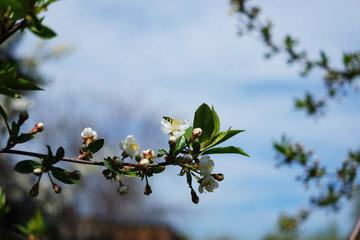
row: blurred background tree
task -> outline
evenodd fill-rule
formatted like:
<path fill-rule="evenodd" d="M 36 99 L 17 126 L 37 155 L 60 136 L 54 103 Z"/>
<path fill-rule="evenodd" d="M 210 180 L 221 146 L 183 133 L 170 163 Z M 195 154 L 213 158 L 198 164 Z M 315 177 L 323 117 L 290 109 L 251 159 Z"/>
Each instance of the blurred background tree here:
<path fill-rule="evenodd" d="M 232 11 L 239 17 L 239 36 L 255 32 L 264 44 L 267 50 L 264 56 L 267 59 L 281 54 L 285 56 L 289 65 L 298 65 L 301 69 L 301 76 L 305 77 L 315 70 L 320 70 L 323 75 L 322 79 L 325 90 L 323 96 L 314 96 L 310 89 L 303 98 L 297 98 L 294 105 L 299 110 L 304 110 L 309 116 L 321 121 L 319 118 L 325 116 L 327 106 L 334 100 L 338 100 L 345 96 L 348 91 L 357 91 L 360 74 L 360 54 L 359 50 L 348 52 L 344 52 L 342 56 L 342 66 L 338 66 L 331 63 L 329 56 L 322 50 L 319 51 L 319 57 L 312 59 L 309 55 L 306 50 L 299 50 L 299 40 L 289 34 L 283 37 L 283 42 L 275 42 L 273 34 L 273 29 L 275 24 L 270 20 L 264 20 L 261 7 L 252 4 L 252 0 L 231 0 Z M 277 153 L 276 161 L 278 166 L 287 166 L 296 165 L 303 168 L 303 174 L 296 179 L 300 181 L 307 187 L 311 184 L 318 186 L 318 195 L 311 197 L 308 209 L 299 211 L 299 213 L 293 216 L 289 216 L 284 214 L 279 217 L 278 224 L 279 232 L 274 235 L 266 237 L 265 239 L 292 239 L 299 238 L 299 227 L 302 222 L 305 221 L 311 212 L 319 208 L 331 208 L 336 211 L 340 208 L 342 199 L 350 199 L 354 194 L 356 189 L 358 168 L 360 164 L 360 150 L 350 150 L 347 156 L 343 160 L 339 160 L 338 169 L 333 170 L 329 170 L 315 158 L 313 149 L 308 150 L 299 142 L 294 143 L 284 135 L 280 142 L 274 142 L 274 148 Z M 327 239 L 342 239 L 337 237 L 336 225 L 329 227 L 329 235 L 323 237 Z M 305 239 L 323 239 L 320 237 L 312 236 Z M 355 223 L 358 219 L 358 215 L 354 221 Z M 358 208 L 353 211 L 358 213 Z M 323 186 L 324 181 L 326 185 Z"/>

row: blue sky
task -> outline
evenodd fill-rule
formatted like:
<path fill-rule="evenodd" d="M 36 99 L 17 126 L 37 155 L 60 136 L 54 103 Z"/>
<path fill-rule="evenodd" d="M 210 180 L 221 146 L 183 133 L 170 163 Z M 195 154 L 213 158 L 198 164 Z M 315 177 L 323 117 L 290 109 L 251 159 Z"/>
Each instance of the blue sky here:
<path fill-rule="evenodd" d="M 337 166 L 336 161 L 343 159 L 349 149 L 359 147 L 358 107 L 359 95 L 351 93 L 340 104 L 333 100 L 325 118 L 314 121 L 301 112 L 294 111 L 292 99 L 303 95 L 308 88 L 322 95 L 321 73 L 315 72 L 306 79 L 298 77 L 299 68 L 286 65 L 284 56 L 278 56 L 268 61 L 263 58 L 265 50 L 257 35 L 237 36 L 238 16 L 229 14 L 230 7 L 228 1 L 200 0 L 171 1 L 75 0 L 64 0 L 52 5 L 46 15 L 45 23 L 54 29 L 58 35 L 49 45 L 65 44 L 73 47 L 73 52 L 58 61 L 45 64 L 41 69 L 46 75 L 54 77 L 54 81 L 46 87 L 46 91 L 38 94 L 36 107 L 49 109 L 49 105 L 65 106 L 76 106 L 76 111 L 85 116 L 98 115 L 104 120 L 95 122 L 98 133 L 112 120 L 107 116 L 115 107 L 131 109 L 131 117 L 136 119 L 146 115 L 155 123 L 159 123 L 163 115 L 192 120 L 195 109 L 203 102 L 214 105 L 220 117 L 223 129 L 229 128 L 246 130 L 228 143 L 239 146 L 251 155 L 250 159 L 237 156 L 214 156 L 216 171 L 224 173 L 225 179 L 214 193 L 201 194 L 198 206 L 190 202 L 188 188 L 184 179 L 175 175 L 177 170 L 169 169 L 170 174 L 163 174 L 152 180 L 156 190 L 146 201 L 149 205 L 160 202 L 166 206 L 176 206 L 183 210 L 171 212 L 167 220 L 177 229 L 201 239 L 217 236 L 228 236 L 237 239 L 258 239 L 273 229 L 279 214 L 284 211 L 291 213 L 308 203 L 309 191 L 295 181 L 296 169 L 276 169 L 272 142 L 285 133 L 295 140 L 300 140 L 308 147 L 314 147 L 318 158 L 329 166 Z M 360 27 L 357 17 L 360 3 L 354 0 L 341 1 L 287 1 L 283 0 L 269 1 L 259 0 L 250 1 L 263 7 L 264 16 L 273 20 L 276 40 L 288 33 L 299 37 L 301 48 L 307 49 L 312 56 L 316 56 L 321 48 L 329 54 L 333 63 L 337 64 L 343 51 L 357 50 L 359 33 L 353 30 Z M 325 211 L 319 211 L 309 219 L 303 228 L 304 232 L 324 228 L 331 219 L 348 220 L 350 208 L 346 208 L 336 216 Z M 21 51 L 26 52 L 35 41 L 30 35 Z M 349 232 L 349 226 L 342 226 L 343 233 Z M 139 126 L 133 125 L 129 130 L 136 130 Z M 167 138 L 164 134 L 162 141 L 166 143 Z"/>

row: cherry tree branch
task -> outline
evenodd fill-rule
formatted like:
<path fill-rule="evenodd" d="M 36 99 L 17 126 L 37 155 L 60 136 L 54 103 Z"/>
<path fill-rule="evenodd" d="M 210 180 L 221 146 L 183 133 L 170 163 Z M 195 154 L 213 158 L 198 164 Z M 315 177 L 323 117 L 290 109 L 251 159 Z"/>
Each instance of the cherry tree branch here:
<path fill-rule="evenodd" d="M 12 28 L 4 34 L 0 35 L 0 45 L 4 42 L 19 30 L 25 27 L 28 22 L 29 24 L 29 21 L 24 19 L 25 20 L 23 20 L 19 23 L 17 24 Z"/>
<path fill-rule="evenodd" d="M 43 154 L 32 152 L 18 150 L 4 149 L 0 149 L 0 153 L 3 153 L 21 155 L 30 156 L 39 158 L 43 158 L 47 156 L 46 154 Z M 60 160 L 62 161 L 71 162 L 80 164 L 84 164 L 101 166 L 105 166 L 104 163 L 104 162 L 93 161 L 89 160 L 85 160 L 78 158 L 69 158 L 65 157 Z M 173 164 L 170 162 L 161 162 L 159 163 L 154 163 L 149 165 L 149 167 L 160 166 L 164 166 Z M 124 166 L 128 166 L 135 167 L 140 166 L 140 164 L 134 163 L 124 163 Z"/>

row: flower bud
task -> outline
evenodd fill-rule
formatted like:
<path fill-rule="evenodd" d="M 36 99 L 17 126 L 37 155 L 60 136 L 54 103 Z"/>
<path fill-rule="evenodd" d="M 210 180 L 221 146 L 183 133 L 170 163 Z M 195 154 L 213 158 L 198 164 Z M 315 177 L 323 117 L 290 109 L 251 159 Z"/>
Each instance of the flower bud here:
<path fill-rule="evenodd" d="M 33 186 L 30 191 L 29 194 L 30 197 L 35 198 L 37 195 L 38 197 L 39 191 L 39 184 L 38 182 L 34 185 Z"/>
<path fill-rule="evenodd" d="M 140 155 L 136 155 L 135 158 L 135 160 L 139 163 L 142 159 Z"/>
<path fill-rule="evenodd" d="M 194 130 L 193 128 L 192 135 L 193 135 L 197 138 L 201 136 L 202 134 L 202 129 L 200 128 L 195 128 Z"/>
<path fill-rule="evenodd" d="M 114 168 L 116 169 L 120 169 L 123 168 L 124 162 L 124 160 L 119 158 L 119 157 L 114 156 L 112 160 Z"/>
<path fill-rule="evenodd" d="M 29 115 L 27 111 L 24 111 L 19 114 L 18 125 L 21 126 L 29 117 Z"/>
<path fill-rule="evenodd" d="M 127 194 L 128 192 L 129 187 L 125 185 L 122 185 L 122 183 L 118 189 L 118 193 L 121 195 Z"/>
<path fill-rule="evenodd" d="M 216 174 L 212 174 L 210 175 L 218 181 L 220 181 L 224 180 L 224 175 L 220 173 Z"/>
<path fill-rule="evenodd" d="M 200 203 L 199 202 L 199 198 L 196 193 L 192 188 L 191 190 L 192 202 L 196 204 Z"/>
<path fill-rule="evenodd" d="M 82 131 L 81 136 L 84 141 L 83 142 L 84 144 L 89 145 L 89 144 L 97 139 L 97 132 L 92 129 L 93 128 L 87 127 Z"/>
<path fill-rule="evenodd" d="M 56 184 L 54 184 L 53 187 L 53 191 L 54 189 L 55 193 L 59 194 L 60 192 L 61 194 L 62 188 Z"/>
<path fill-rule="evenodd" d="M 193 157 L 189 154 L 184 154 L 184 155 L 181 159 L 180 161 L 183 163 L 191 163 L 193 159 Z"/>
<path fill-rule="evenodd" d="M 35 126 L 30 132 L 30 133 L 35 134 L 39 132 L 42 132 L 44 129 L 44 124 L 42 122 L 38 122 Z"/>
<path fill-rule="evenodd" d="M 34 174 L 38 176 L 40 176 L 43 172 L 42 168 L 35 168 L 33 171 Z"/>
<path fill-rule="evenodd" d="M 152 191 L 151 187 L 148 183 L 144 189 L 144 193 L 145 195 L 149 195 L 153 192 Z"/>
<path fill-rule="evenodd" d="M 189 142 L 193 142 L 194 140 L 202 135 L 202 129 L 200 128 L 195 128 L 194 130 L 193 128 L 192 135 L 189 140 Z"/>
<path fill-rule="evenodd" d="M 139 163 L 141 166 L 145 168 L 149 166 L 150 162 L 148 159 L 142 159 Z"/>
<path fill-rule="evenodd" d="M 170 136 L 169 140 L 169 144 L 171 148 L 175 147 L 177 143 L 177 137 L 175 136 Z"/>

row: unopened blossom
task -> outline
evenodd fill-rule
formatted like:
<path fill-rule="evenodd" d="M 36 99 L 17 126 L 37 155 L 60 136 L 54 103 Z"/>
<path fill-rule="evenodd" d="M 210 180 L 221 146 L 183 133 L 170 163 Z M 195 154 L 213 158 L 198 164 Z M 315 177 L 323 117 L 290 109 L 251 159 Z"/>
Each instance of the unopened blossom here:
<path fill-rule="evenodd" d="M 211 157 L 207 156 L 202 156 L 200 159 L 200 171 L 201 175 L 206 176 L 210 175 L 212 173 L 214 166 L 214 161 L 209 158 Z"/>
<path fill-rule="evenodd" d="M 176 136 L 177 137 L 181 137 L 190 126 L 190 121 L 186 120 L 183 120 L 179 121 L 178 119 L 170 118 L 167 120 L 163 119 L 161 122 L 161 129 L 164 133 Z"/>
<path fill-rule="evenodd" d="M 202 134 L 202 129 L 200 128 L 195 128 L 194 130 L 193 128 L 192 135 L 194 135 L 196 137 L 200 137 Z"/>
<path fill-rule="evenodd" d="M 39 132 L 42 132 L 44 129 L 44 123 L 40 122 L 38 122 L 35 126 L 30 132 L 30 133 L 35 134 Z"/>
<path fill-rule="evenodd" d="M 200 137 L 202 134 L 202 129 L 200 128 L 195 128 L 194 130 L 193 128 L 192 134 L 189 140 L 190 143 L 194 141 L 195 139 Z"/>
<path fill-rule="evenodd" d="M 121 185 L 118 189 L 118 193 L 121 195 L 127 194 L 128 192 L 129 187 L 125 185 Z"/>
<path fill-rule="evenodd" d="M 175 136 L 170 136 L 169 141 L 170 148 L 171 147 L 175 147 L 177 143 L 177 137 Z"/>
<path fill-rule="evenodd" d="M 211 192 L 212 192 L 219 187 L 219 185 L 217 181 L 210 175 L 208 175 L 206 176 L 200 180 L 199 191 L 200 193 L 204 193 L 204 187 L 206 191 Z"/>
<path fill-rule="evenodd" d="M 40 176 L 43 172 L 42 168 L 35 168 L 33 171 L 34 174 L 38 176 Z"/>
<path fill-rule="evenodd" d="M 181 162 L 184 163 L 191 163 L 193 159 L 193 157 L 189 154 L 184 154 L 182 158 L 181 157 Z"/>
<path fill-rule="evenodd" d="M 92 138 L 96 140 L 97 139 L 97 135 L 96 131 L 92 130 L 92 128 L 88 127 L 87 127 L 82 131 L 81 136 L 83 139 L 90 138 Z"/>
<path fill-rule="evenodd" d="M 135 141 L 134 137 L 132 135 L 128 135 L 125 140 L 121 140 L 120 143 L 120 149 L 124 151 L 126 154 L 132 158 L 139 154 L 139 146 Z"/>
<path fill-rule="evenodd" d="M 150 163 L 149 159 L 142 159 L 139 163 L 140 165 L 144 167 L 148 167 Z"/>

